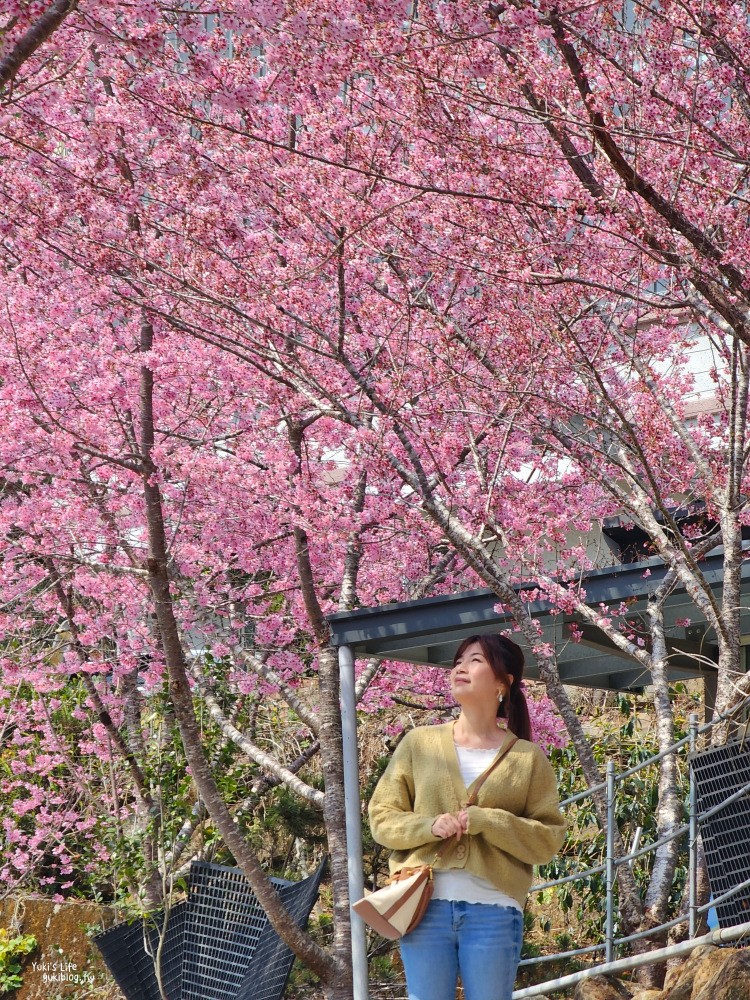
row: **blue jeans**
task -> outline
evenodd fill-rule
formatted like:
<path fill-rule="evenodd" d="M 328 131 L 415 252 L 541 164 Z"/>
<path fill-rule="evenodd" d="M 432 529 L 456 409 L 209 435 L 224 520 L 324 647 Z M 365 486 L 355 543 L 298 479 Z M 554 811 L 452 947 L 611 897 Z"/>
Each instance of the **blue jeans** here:
<path fill-rule="evenodd" d="M 401 939 L 401 953 L 406 976 L 409 1000 L 455 1000 L 459 973 L 463 984 L 465 1000 L 511 1000 L 514 982 L 522 944 L 523 918 L 520 911 L 512 907 L 432 899 L 421 922 L 412 932 Z"/>

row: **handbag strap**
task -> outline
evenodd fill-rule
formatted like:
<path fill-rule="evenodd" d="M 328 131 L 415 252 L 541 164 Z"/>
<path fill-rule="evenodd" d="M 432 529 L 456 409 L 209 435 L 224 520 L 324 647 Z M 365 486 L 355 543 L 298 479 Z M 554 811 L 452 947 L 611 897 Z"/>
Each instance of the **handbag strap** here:
<path fill-rule="evenodd" d="M 497 755 L 489 766 L 475 781 L 465 807 L 477 804 L 476 803 L 479 791 L 486 780 L 499 764 L 504 756 L 519 739 L 516 735 L 506 731 L 506 737 L 504 742 Z M 453 835 L 443 840 L 435 855 L 435 861 L 441 858 L 451 845 Z"/>
<path fill-rule="evenodd" d="M 506 738 L 496 757 L 485 771 L 477 778 L 473 784 L 473 789 L 467 800 L 466 806 L 475 805 L 477 800 L 478 794 L 482 786 L 486 780 L 498 765 L 503 757 L 519 739 L 516 735 L 506 731 Z"/>

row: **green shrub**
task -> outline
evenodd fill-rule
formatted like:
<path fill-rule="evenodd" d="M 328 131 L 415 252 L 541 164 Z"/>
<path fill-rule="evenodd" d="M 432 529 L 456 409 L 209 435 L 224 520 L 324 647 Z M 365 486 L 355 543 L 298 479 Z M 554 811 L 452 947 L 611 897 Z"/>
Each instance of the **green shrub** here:
<path fill-rule="evenodd" d="M 22 959 L 32 953 L 37 947 L 36 938 L 32 935 L 18 935 L 11 937 L 6 929 L 0 928 L 0 994 L 8 993 L 22 986 Z"/>

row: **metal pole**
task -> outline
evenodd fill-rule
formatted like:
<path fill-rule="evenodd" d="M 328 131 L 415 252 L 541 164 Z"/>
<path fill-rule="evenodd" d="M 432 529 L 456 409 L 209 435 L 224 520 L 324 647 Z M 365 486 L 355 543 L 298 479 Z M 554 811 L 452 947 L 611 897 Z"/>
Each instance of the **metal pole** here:
<path fill-rule="evenodd" d="M 689 939 L 695 938 L 698 920 L 697 883 L 698 847 L 697 841 L 698 835 L 698 823 L 697 790 L 692 767 L 689 767 L 689 869 L 688 873 L 689 885 Z M 690 755 L 694 754 L 697 746 L 698 718 L 697 713 L 691 713 L 689 717 Z"/>
<path fill-rule="evenodd" d="M 614 888 L 616 875 L 614 854 L 615 850 L 615 766 L 614 761 L 608 761 L 606 769 L 606 797 L 607 819 L 606 842 L 606 901 L 605 960 L 608 964 L 614 960 Z"/>
<path fill-rule="evenodd" d="M 346 836 L 348 859 L 348 880 L 350 901 L 355 901 L 364 895 L 363 857 L 361 829 L 361 807 L 359 778 L 354 661 L 350 646 L 341 646 L 338 651 L 340 687 L 340 703 L 342 726 Z M 353 1000 L 369 1000 L 366 932 L 364 923 L 354 911 L 350 909 L 353 982 Z"/>

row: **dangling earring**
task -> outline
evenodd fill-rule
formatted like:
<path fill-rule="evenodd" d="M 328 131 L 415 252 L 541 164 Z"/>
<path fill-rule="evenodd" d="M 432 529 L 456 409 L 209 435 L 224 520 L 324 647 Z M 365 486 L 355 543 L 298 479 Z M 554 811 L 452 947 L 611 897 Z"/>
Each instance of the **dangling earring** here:
<path fill-rule="evenodd" d="M 502 691 L 498 691 L 498 705 L 501 705 L 504 699 L 504 695 Z"/>

